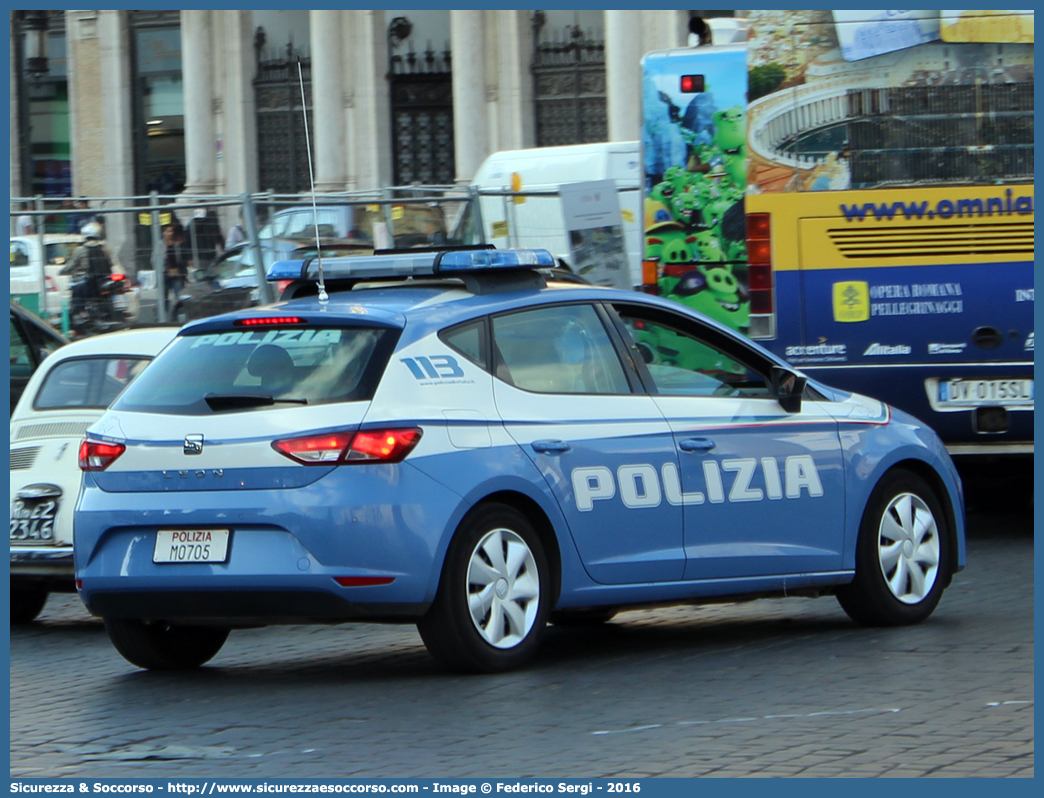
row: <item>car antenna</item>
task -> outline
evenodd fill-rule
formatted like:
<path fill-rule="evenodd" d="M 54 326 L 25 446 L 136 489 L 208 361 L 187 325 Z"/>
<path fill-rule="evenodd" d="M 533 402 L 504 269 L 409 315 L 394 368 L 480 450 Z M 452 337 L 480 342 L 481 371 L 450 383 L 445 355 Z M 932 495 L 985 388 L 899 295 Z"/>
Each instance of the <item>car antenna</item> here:
<path fill-rule="evenodd" d="M 321 303 L 327 302 L 329 298 L 325 288 L 316 200 L 314 175 L 310 145 L 305 93 L 300 55 L 297 62 L 302 101 L 302 110 L 310 179 L 313 210 L 313 218 L 316 238 L 317 252 L 316 258 L 318 266 L 319 281 L 318 286 L 318 298 Z"/>

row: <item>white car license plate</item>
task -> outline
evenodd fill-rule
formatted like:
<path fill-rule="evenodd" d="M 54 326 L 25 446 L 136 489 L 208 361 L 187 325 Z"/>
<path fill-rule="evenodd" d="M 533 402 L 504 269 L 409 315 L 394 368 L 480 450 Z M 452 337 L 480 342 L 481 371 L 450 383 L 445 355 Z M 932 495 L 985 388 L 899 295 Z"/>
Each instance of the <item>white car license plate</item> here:
<path fill-rule="evenodd" d="M 1001 405 L 1011 407 L 1033 407 L 1033 379 L 953 379 L 938 381 L 938 404 L 943 407 L 975 407 L 985 405 Z"/>
<path fill-rule="evenodd" d="M 153 563 L 221 563 L 226 561 L 230 536 L 230 529 L 161 529 L 157 531 L 153 559 Z"/>
<path fill-rule="evenodd" d="M 10 521 L 10 540 L 17 544 L 30 544 L 40 542 L 53 543 L 54 535 L 54 521 L 58 508 L 58 503 L 55 499 L 37 500 L 27 500 L 17 499 L 12 503 Z"/>

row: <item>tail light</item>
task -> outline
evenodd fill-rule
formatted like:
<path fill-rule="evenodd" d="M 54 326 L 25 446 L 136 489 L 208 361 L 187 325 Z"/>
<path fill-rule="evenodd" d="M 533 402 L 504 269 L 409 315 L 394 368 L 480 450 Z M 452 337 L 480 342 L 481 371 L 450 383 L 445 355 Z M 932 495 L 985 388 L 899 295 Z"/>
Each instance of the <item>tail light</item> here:
<path fill-rule="evenodd" d="M 770 213 L 751 213 L 746 216 L 746 238 L 748 265 L 748 283 L 750 298 L 750 319 L 749 336 L 755 339 L 766 339 L 775 338 L 776 334 L 774 299 L 774 277 L 772 263 L 771 230 Z"/>
<path fill-rule="evenodd" d="M 334 465 L 358 463 L 396 463 L 404 459 L 420 440 L 423 430 L 416 428 L 369 430 L 356 433 L 346 432 L 331 433 L 279 440 L 272 443 L 273 448 L 285 456 L 303 465 Z"/>
<path fill-rule="evenodd" d="M 422 431 L 416 428 L 407 429 L 373 430 L 359 432 L 352 442 L 346 461 L 351 462 L 399 462 L 412 450 L 420 439 Z"/>
<path fill-rule="evenodd" d="M 275 317 L 254 317 L 236 320 L 232 323 L 237 327 L 253 327 L 294 326 L 299 326 L 308 323 L 307 320 L 296 316 L 277 316 Z"/>
<path fill-rule="evenodd" d="M 124 444 L 103 442 L 90 440 L 84 440 L 81 444 L 79 452 L 79 466 L 81 470 L 95 472 L 104 470 L 116 460 L 126 449 Z"/>

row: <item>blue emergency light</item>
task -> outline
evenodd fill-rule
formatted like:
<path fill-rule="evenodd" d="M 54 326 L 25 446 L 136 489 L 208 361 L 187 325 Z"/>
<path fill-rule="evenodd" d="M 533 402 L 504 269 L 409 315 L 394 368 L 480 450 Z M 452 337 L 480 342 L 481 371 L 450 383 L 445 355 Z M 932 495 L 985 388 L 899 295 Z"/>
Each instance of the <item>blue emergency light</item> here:
<path fill-rule="evenodd" d="M 366 256 L 343 256 L 323 259 L 324 280 L 363 279 L 375 279 L 401 277 L 445 276 L 526 269 L 549 268 L 555 266 L 555 260 L 547 250 L 537 249 L 499 250 L 487 249 L 453 250 L 435 252 L 400 253 Z M 277 261 L 269 268 L 267 281 L 292 280 L 318 281 L 318 259 L 310 258 L 306 260 Z"/>

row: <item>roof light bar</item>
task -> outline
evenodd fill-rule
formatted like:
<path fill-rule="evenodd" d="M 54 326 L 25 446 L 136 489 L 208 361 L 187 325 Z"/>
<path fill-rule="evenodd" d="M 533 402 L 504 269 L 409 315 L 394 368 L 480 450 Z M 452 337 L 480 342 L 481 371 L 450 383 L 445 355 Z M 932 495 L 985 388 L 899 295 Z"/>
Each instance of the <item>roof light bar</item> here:
<path fill-rule="evenodd" d="M 555 260 L 548 251 L 540 249 L 521 250 L 464 250 L 436 252 L 400 253 L 384 255 L 326 258 L 323 262 L 325 279 L 373 279 L 395 277 L 447 275 L 494 271 L 510 271 L 522 269 L 549 268 L 555 266 Z M 272 265 L 267 275 L 267 281 L 290 280 L 318 280 L 318 273 L 313 260 L 278 261 Z"/>
<path fill-rule="evenodd" d="M 511 270 L 523 268 L 549 268 L 555 265 L 554 259 L 547 250 L 538 249 L 528 250 L 484 250 L 450 251 L 444 252 L 435 262 L 435 274 L 461 272 L 469 272 L 487 270 Z"/>

